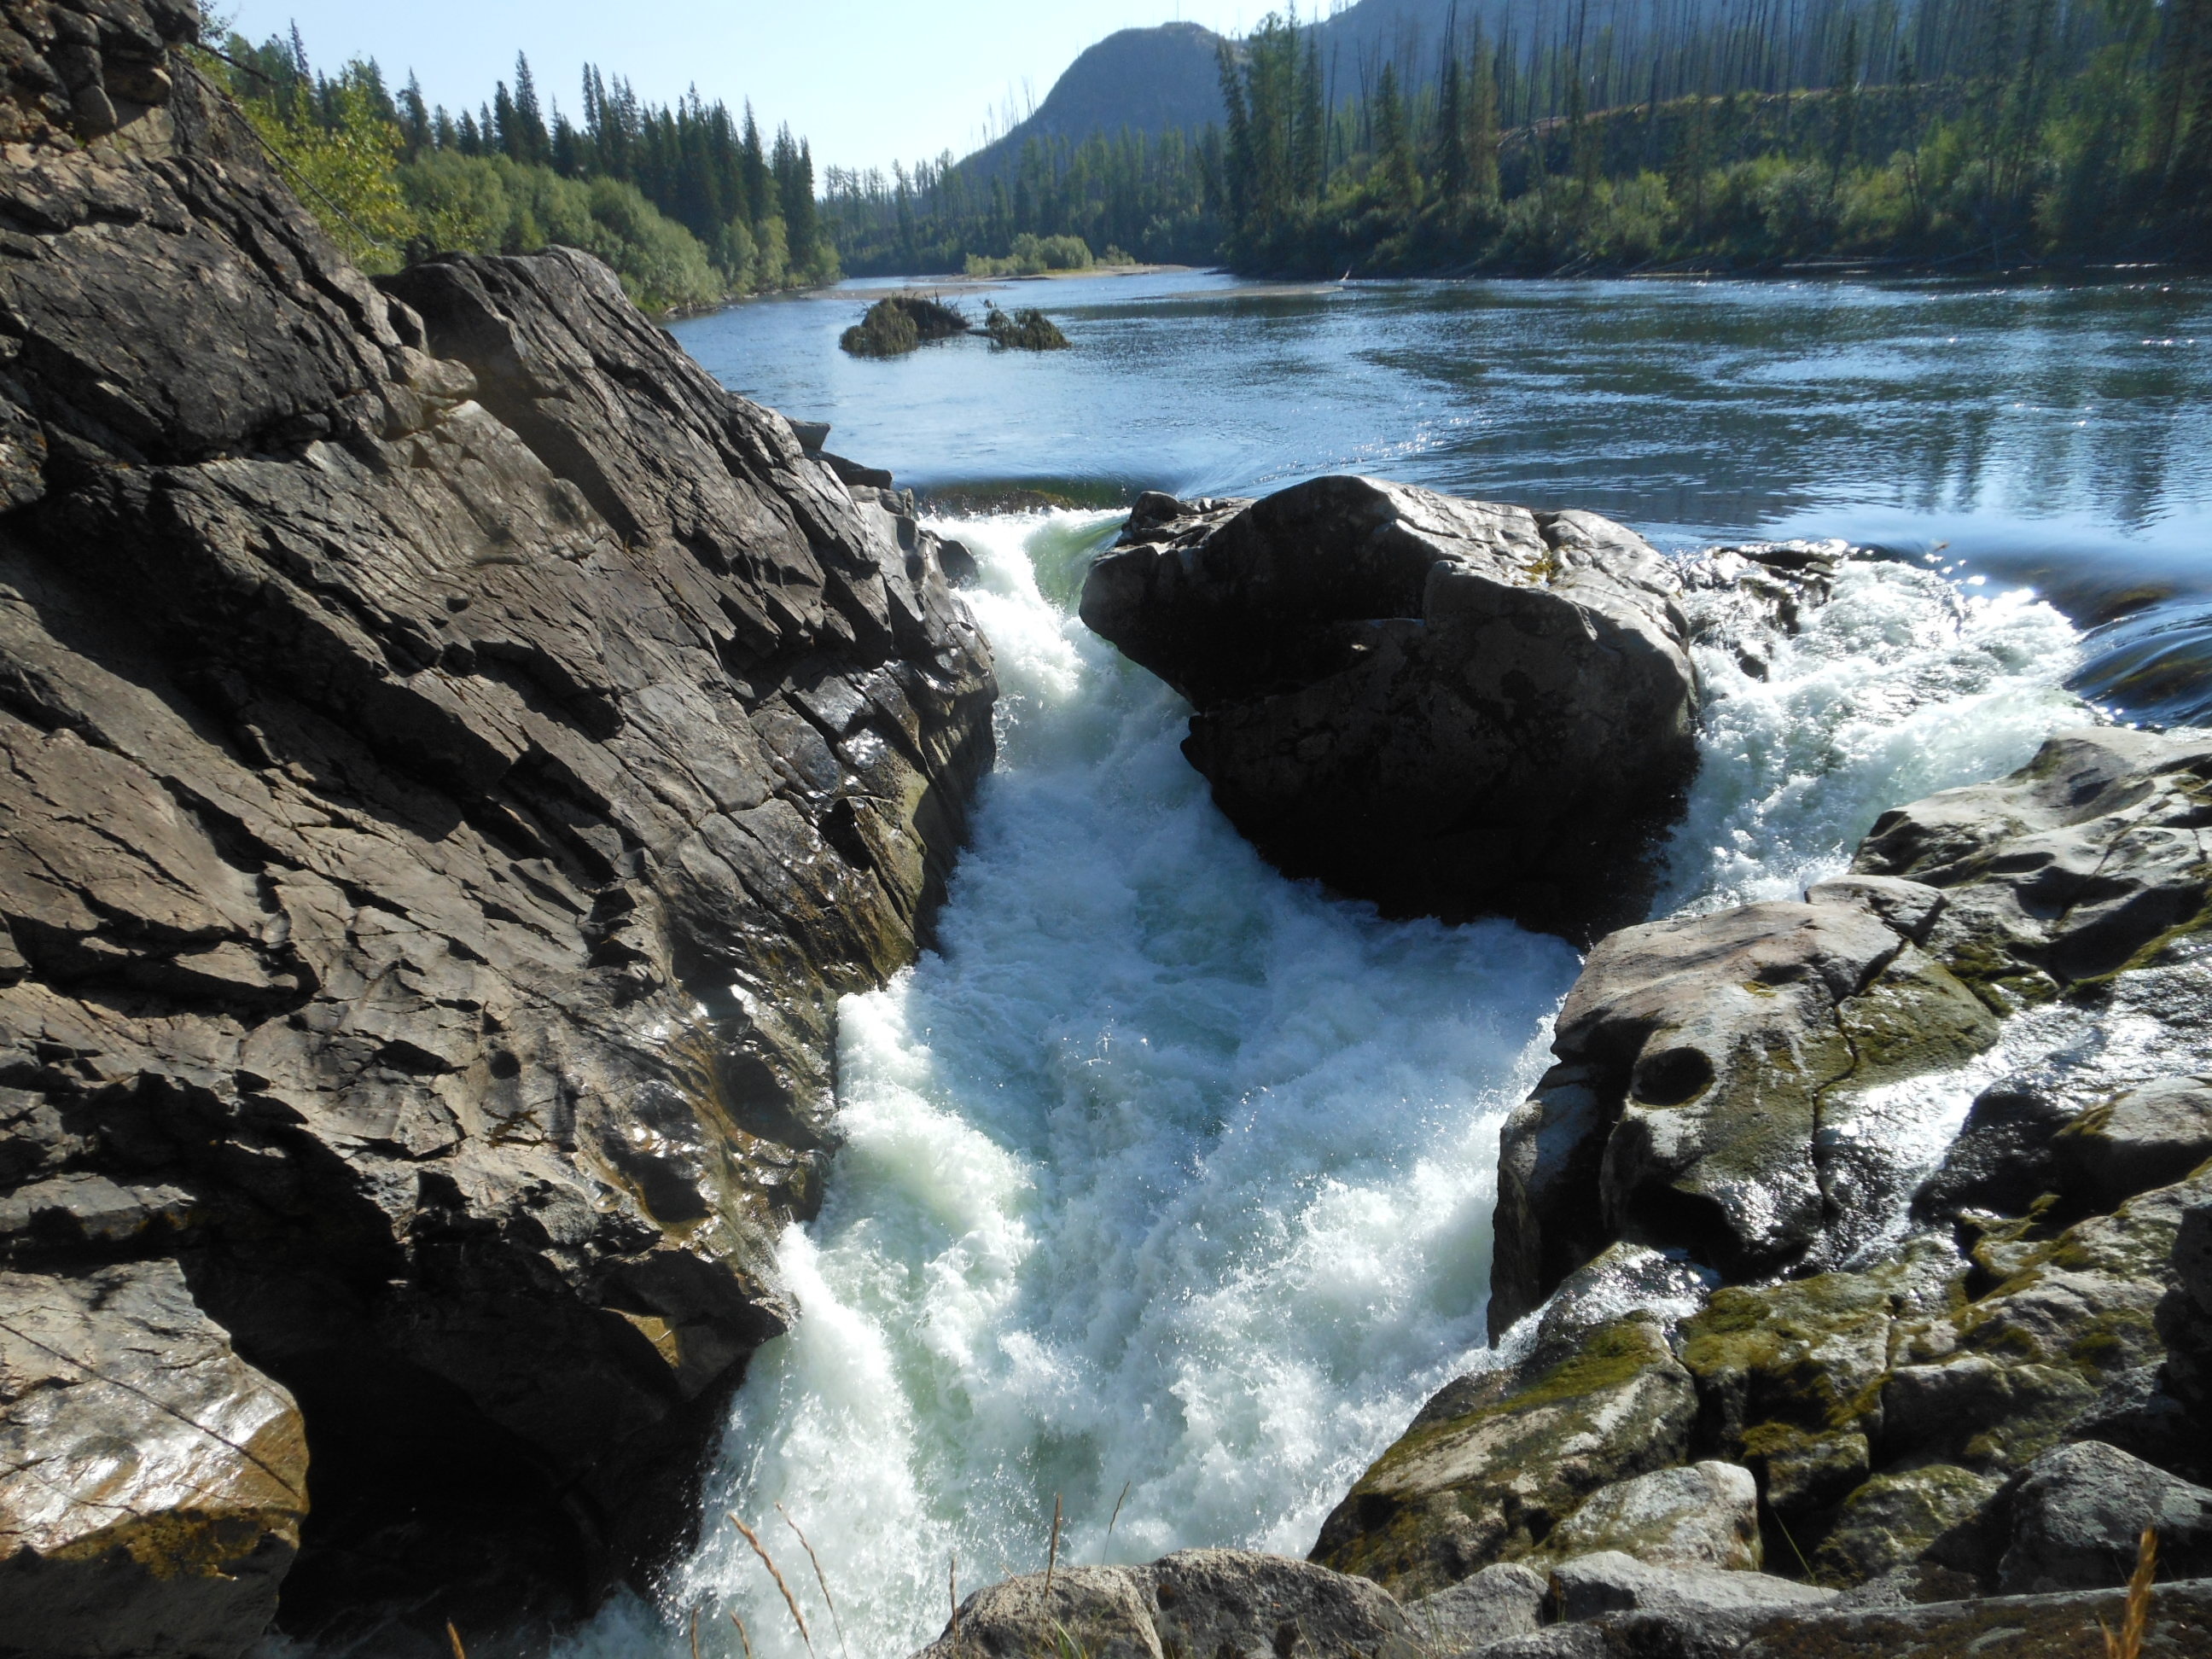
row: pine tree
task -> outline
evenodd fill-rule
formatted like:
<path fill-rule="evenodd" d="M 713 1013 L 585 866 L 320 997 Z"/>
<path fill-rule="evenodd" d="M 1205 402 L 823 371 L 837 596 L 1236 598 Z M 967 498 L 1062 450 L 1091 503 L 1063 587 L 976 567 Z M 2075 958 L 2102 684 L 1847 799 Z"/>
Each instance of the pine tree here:
<path fill-rule="evenodd" d="M 1461 66 L 1455 52 L 1448 49 L 1443 58 L 1438 88 L 1437 172 L 1440 190 L 1448 201 L 1457 202 L 1468 195 L 1471 180 Z"/>
<path fill-rule="evenodd" d="M 537 164 L 548 160 L 550 147 L 548 130 L 526 56 L 518 52 L 513 118 L 517 131 L 509 146 L 509 153 L 526 163 Z"/>
<path fill-rule="evenodd" d="M 1407 114 L 1400 90 L 1395 64 L 1386 58 L 1377 81 L 1374 120 L 1376 161 L 1375 179 L 1378 198 L 1385 206 L 1403 213 L 1417 206 L 1421 188 Z"/>

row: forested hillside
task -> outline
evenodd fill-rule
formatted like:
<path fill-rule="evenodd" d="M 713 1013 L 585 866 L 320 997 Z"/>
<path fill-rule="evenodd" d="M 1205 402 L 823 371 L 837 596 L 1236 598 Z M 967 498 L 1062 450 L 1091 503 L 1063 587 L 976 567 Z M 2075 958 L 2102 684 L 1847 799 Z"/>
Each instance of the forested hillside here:
<path fill-rule="evenodd" d="M 241 104 L 301 195 L 364 269 L 386 272 L 435 252 L 526 252 L 558 243 L 593 252 L 614 267 L 637 302 L 656 311 L 710 305 L 735 295 L 831 281 L 839 274 L 836 247 L 817 212 L 811 150 L 786 126 L 768 139 L 747 106 L 741 116 L 694 96 L 672 106 L 653 106 L 588 64 L 582 73 L 580 123 L 546 106 L 526 58 L 475 112 L 429 107 L 413 79 L 395 93 L 374 61 L 354 61 L 333 76 L 315 72 L 296 31 L 289 41 L 273 39 L 258 47 L 234 34 L 219 52 L 206 53 L 210 70 Z"/>
<path fill-rule="evenodd" d="M 1641 12 L 1614 3 L 1540 8 L 1522 1 L 1460 13 L 1424 52 L 1375 48 L 1347 63 L 1337 35 L 1355 11 L 1317 27 L 1273 15 L 1244 40 L 1216 42 L 1221 124 L 1098 132 L 1100 84 L 1013 147 L 863 173 L 831 167 L 820 201 L 806 142 L 696 95 L 661 108 L 587 65 L 577 121 L 547 106 L 526 62 L 475 111 L 431 109 L 412 82 L 395 93 L 373 62 L 318 75 L 298 41 L 231 42 L 209 60 L 342 242 L 369 269 L 392 269 L 433 251 L 521 252 L 559 242 L 599 252 L 646 306 L 668 310 L 854 273 L 1029 272 L 1087 264 L 1097 254 L 1307 276 L 1688 268 L 1765 269 L 1841 260 L 1971 268 L 2212 259 L 2212 0 L 1667 0 Z"/>
<path fill-rule="evenodd" d="M 1705 266 L 1742 269 L 1836 259 L 1996 267 L 2044 260 L 2103 264 L 2212 258 L 2212 0 L 1730 0 L 1719 7 L 1670 2 L 1641 14 L 1570 6 L 1522 11 L 1497 35 L 1456 22 L 1418 77 L 1381 52 L 1349 67 L 1326 49 L 1326 30 L 1275 15 L 1218 58 L 1226 123 L 1201 132 L 1031 140 L 1010 173 L 987 179 L 949 159 L 890 175 L 833 175 L 827 208 L 848 264 L 857 270 L 957 269 L 970 255 L 1005 255 L 1020 237 L 1075 236 L 1155 258 L 1224 259 L 1241 270 L 1316 275 Z"/>

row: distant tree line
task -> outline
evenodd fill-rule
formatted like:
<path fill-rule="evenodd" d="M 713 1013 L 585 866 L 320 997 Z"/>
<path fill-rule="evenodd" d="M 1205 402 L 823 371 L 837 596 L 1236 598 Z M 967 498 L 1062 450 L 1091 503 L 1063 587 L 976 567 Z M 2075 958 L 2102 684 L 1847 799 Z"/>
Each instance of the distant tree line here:
<path fill-rule="evenodd" d="M 2212 255 L 2212 0 L 1820 0 L 1794 7 L 1754 2 L 1731 14 L 1661 7 L 1638 33 L 1584 36 L 1570 12 L 1548 38 L 1521 42 L 1455 31 L 1428 82 L 1409 88 L 1386 61 L 1344 101 L 1328 97 L 1314 34 L 1273 16 L 1220 68 L 1227 115 L 1224 254 L 1242 269 L 1323 272 L 1776 264 L 1838 258 L 1997 264 L 2056 257 L 2118 262 Z"/>
<path fill-rule="evenodd" d="M 1544 34 L 1492 36 L 1459 21 L 1418 73 L 1383 56 L 1348 64 L 1326 55 L 1319 31 L 1279 14 L 1221 53 L 1224 123 L 1200 132 L 1028 143 L 1009 177 L 951 160 L 866 175 L 832 172 L 824 210 L 853 270 L 944 270 L 1008 256 L 1019 238 L 1079 237 L 1156 259 L 1222 260 L 1245 272 L 1314 275 L 1771 265 L 1837 259 L 1985 265 L 2053 258 L 2112 262 L 2212 258 L 2212 0 L 1661 0 L 1632 20 L 1590 29 L 1588 5 L 1559 7 Z"/>
<path fill-rule="evenodd" d="M 355 60 L 333 76 L 313 70 L 298 31 L 255 46 L 234 33 L 210 61 L 312 209 L 363 268 L 386 270 L 437 252 L 523 252 L 556 243 L 585 248 L 607 260 L 639 303 L 657 310 L 706 306 L 735 295 L 836 280 L 839 271 L 836 245 L 817 209 L 811 149 L 786 126 L 768 139 L 748 104 L 740 117 L 696 93 L 667 107 L 641 100 L 624 80 L 585 66 L 578 122 L 542 98 L 526 57 L 475 111 L 430 106 L 413 76 L 394 94 L 374 60 Z"/>
<path fill-rule="evenodd" d="M 976 270 L 1012 274 L 1089 263 L 1091 252 L 1160 262 L 1204 262 L 1219 258 L 1223 238 L 1223 136 L 1218 126 L 1196 133 L 1095 135 L 1082 143 L 1030 137 L 1007 171 L 988 173 L 950 155 L 890 171 L 829 169 L 823 209 L 847 268 L 859 275 Z M 1082 246 L 1085 258 L 1048 252 L 1056 241 Z"/>

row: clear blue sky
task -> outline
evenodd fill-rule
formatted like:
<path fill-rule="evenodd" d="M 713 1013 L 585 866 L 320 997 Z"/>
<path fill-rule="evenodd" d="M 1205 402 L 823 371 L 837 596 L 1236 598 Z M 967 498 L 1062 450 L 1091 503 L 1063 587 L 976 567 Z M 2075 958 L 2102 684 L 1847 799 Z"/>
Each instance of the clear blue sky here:
<path fill-rule="evenodd" d="M 868 167 L 974 148 L 990 113 L 1020 96 L 1025 79 L 1038 100 L 1082 49 L 1116 29 L 1182 18 L 1228 32 L 1255 23 L 1267 8 L 1263 0 L 212 0 L 209 9 L 255 41 L 299 25 L 313 62 L 330 69 L 356 55 L 377 58 L 396 87 L 412 68 L 430 100 L 458 108 L 488 100 L 495 79 L 511 79 L 516 50 L 527 51 L 538 87 L 574 115 L 580 64 L 628 76 L 643 97 L 665 103 L 696 82 L 703 96 L 738 105 L 748 96 L 769 125 L 787 120 L 812 141 L 817 163 Z"/>

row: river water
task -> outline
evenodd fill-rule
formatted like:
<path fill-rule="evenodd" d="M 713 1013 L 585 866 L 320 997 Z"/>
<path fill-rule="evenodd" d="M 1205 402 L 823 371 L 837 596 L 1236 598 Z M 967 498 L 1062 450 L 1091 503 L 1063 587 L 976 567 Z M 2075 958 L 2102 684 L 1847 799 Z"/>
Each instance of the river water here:
<path fill-rule="evenodd" d="M 1355 470 L 1499 499 L 1604 510 L 1673 550 L 1747 536 L 1836 536 L 1884 550 L 1849 566 L 1836 598 L 1757 681 L 1708 656 L 1704 767 L 1668 858 L 1665 910 L 1785 896 L 1835 868 L 1884 806 L 2011 769 L 2089 701 L 2119 718 L 2184 720 L 2207 708 L 2212 593 L 2212 285 L 2160 282 L 2066 289 L 1773 283 L 1412 283 L 1298 290 L 1178 272 L 1022 286 L 1000 301 L 1048 305 L 1076 349 L 1034 358 L 960 341 L 890 363 L 852 362 L 834 348 L 860 293 L 757 303 L 678 325 L 681 341 L 733 389 L 837 428 L 831 445 L 925 489 L 982 566 L 971 600 L 999 657 L 1001 751 L 930 955 L 887 988 L 847 1001 L 840 1043 L 841 1152 L 821 1218 L 782 1243 L 800 1322 L 755 1360 L 708 1492 L 708 1528 L 656 1602 L 623 1601 L 562 1649 L 582 1656 L 688 1653 L 693 1609 L 702 1652 L 771 1659 L 807 1652 L 779 1588 L 723 1514 L 755 1526 L 811 1626 L 813 1651 L 896 1659 L 942 1629 L 951 1592 L 1043 1566 L 1058 1509 L 1062 1561 L 1138 1560 L 1198 1543 L 1305 1552 L 1328 1509 L 1437 1385 L 1481 1359 L 1498 1127 L 1544 1066 L 1549 1021 L 1578 967 L 1571 949 L 1508 924 L 1397 923 L 1272 872 L 1225 824 L 1177 750 L 1187 709 L 1073 617 L 1083 568 L 1134 489 L 1254 493 L 1325 471 Z M 1925 1128 L 1963 1109 L 1931 1091 Z"/>

